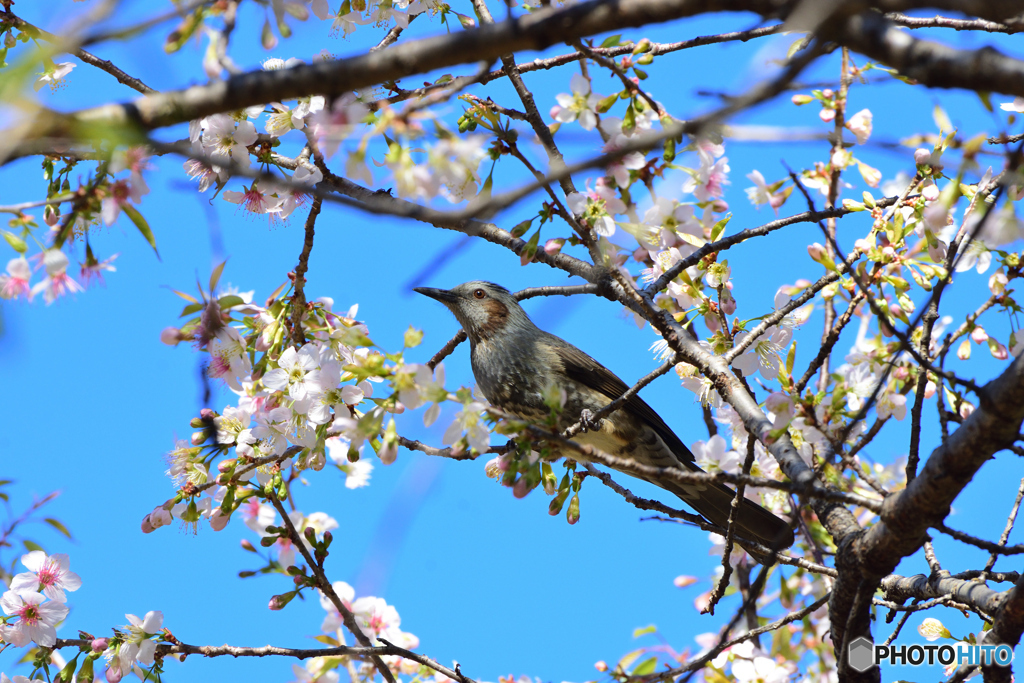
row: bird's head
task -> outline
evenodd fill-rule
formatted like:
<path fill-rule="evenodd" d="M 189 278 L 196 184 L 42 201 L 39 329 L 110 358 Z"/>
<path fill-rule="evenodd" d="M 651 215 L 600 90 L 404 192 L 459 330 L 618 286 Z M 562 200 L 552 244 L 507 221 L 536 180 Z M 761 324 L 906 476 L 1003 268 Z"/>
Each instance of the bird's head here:
<path fill-rule="evenodd" d="M 413 289 L 418 292 L 441 302 L 452 311 L 474 345 L 479 342 L 488 340 L 497 334 L 535 328 L 517 301 L 507 289 L 493 283 L 482 281 L 471 281 L 459 285 L 449 290 L 421 287 Z"/>

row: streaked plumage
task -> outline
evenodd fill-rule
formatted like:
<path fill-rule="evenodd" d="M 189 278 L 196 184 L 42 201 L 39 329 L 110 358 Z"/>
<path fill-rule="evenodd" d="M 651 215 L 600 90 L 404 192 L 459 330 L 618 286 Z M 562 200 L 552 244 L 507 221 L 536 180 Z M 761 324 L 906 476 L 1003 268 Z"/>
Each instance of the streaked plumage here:
<path fill-rule="evenodd" d="M 543 419 L 550 413 L 542 395 L 554 383 L 567 392 L 560 430 L 576 422 L 584 409 L 595 412 L 627 391 L 628 386 L 608 369 L 571 344 L 536 327 L 512 295 L 502 286 L 475 280 L 448 290 L 421 288 L 414 290 L 442 302 L 453 312 L 470 339 L 472 368 L 481 392 L 494 406 L 525 419 Z M 654 467 L 679 467 L 699 472 L 692 453 L 651 407 L 638 396 L 633 396 L 620 408 L 600 422 L 600 429 L 579 434 L 574 439 L 614 455 Z M 776 549 L 788 547 L 795 540 L 788 523 L 746 498 L 737 511 L 736 530 L 738 535 Z M 650 478 L 651 483 L 674 493 L 714 525 L 726 526 L 734 491 L 722 485 L 678 485 L 673 482 Z M 565 451 L 566 456 L 579 459 L 579 453 Z"/>

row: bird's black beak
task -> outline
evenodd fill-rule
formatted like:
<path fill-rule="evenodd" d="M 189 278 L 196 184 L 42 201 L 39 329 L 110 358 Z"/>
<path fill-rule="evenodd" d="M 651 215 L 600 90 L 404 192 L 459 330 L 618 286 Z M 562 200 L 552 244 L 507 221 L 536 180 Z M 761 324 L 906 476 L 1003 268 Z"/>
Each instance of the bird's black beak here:
<path fill-rule="evenodd" d="M 452 292 L 448 290 L 424 287 L 416 287 L 413 291 L 427 296 L 447 305 L 455 304 L 458 300 L 458 296 Z"/>

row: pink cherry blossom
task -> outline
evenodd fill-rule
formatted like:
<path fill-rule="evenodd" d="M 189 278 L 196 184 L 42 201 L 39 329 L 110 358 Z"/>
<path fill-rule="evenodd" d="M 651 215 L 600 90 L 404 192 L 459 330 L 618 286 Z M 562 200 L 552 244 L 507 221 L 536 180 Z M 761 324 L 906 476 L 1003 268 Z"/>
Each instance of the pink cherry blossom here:
<path fill-rule="evenodd" d="M 578 120 L 581 127 L 588 131 L 594 129 L 597 125 L 596 107 L 600 100 L 600 96 L 591 92 L 591 84 L 588 78 L 578 73 L 571 76 L 570 83 L 571 94 L 563 93 L 556 96 L 558 104 L 551 109 L 550 114 L 552 118 L 561 123 L 567 123 Z"/>
<path fill-rule="evenodd" d="M 7 299 L 15 299 L 23 295 L 30 300 L 34 297 L 34 293 L 30 285 L 31 268 L 28 262 L 22 255 L 7 262 L 7 275 L 0 275 L 0 298 Z"/>
<path fill-rule="evenodd" d="M 14 576 L 9 587 L 14 591 L 41 591 L 47 598 L 59 602 L 66 602 L 65 590 L 75 592 L 83 583 L 77 574 L 69 570 L 69 556 L 61 553 L 48 556 L 42 551 L 33 551 L 21 557 L 21 563 L 30 571 Z"/>
<path fill-rule="evenodd" d="M 44 595 L 33 590 L 7 590 L 0 599 L 0 604 L 5 614 L 11 617 L 18 617 L 18 621 L 5 631 L 4 639 L 18 647 L 24 647 L 30 640 L 44 647 L 52 647 L 56 641 L 56 631 L 55 626 L 67 616 L 69 609 L 65 604 L 55 601 L 47 601 Z"/>
<path fill-rule="evenodd" d="M 66 270 L 69 263 L 68 256 L 58 249 L 49 249 L 43 253 L 43 263 L 48 276 L 42 281 L 34 286 L 32 290 L 33 295 L 37 294 L 42 290 L 44 300 L 48 305 L 65 294 L 83 291 L 82 286 L 67 274 Z"/>

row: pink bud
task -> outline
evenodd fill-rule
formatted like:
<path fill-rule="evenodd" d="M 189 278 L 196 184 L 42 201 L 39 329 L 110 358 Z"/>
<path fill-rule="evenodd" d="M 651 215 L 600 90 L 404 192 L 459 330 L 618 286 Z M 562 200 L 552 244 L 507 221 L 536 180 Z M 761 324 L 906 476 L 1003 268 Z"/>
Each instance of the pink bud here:
<path fill-rule="evenodd" d="M 106 650 L 109 646 L 109 640 L 106 638 L 96 638 L 91 641 L 90 646 L 93 652 L 102 652 Z"/>
<path fill-rule="evenodd" d="M 986 332 L 981 326 L 977 326 L 971 331 L 970 336 L 973 341 L 978 344 L 985 342 L 989 338 Z"/>
<path fill-rule="evenodd" d="M 909 373 L 907 368 L 901 366 L 896 369 L 893 373 L 895 379 L 900 381 L 904 381 L 909 378 Z"/>
<path fill-rule="evenodd" d="M 117 659 L 116 658 L 111 662 L 112 666 L 108 666 L 105 673 L 105 677 L 108 683 L 120 683 L 123 673 L 122 673 Z"/>
<path fill-rule="evenodd" d="M 216 508 L 210 517 L 210 526 L 215 531 L 220 531 L 225 528 L 230 520 L 230 516 L 223 513 L 220 508 Z"/>
<path fill-rule="evenodd" d="M 961 360 L 966 360 L 970 358 L 971 352 L 970 342 L 968 339 L 964 339 L 958 348 L 957 357 Z"/>
<path fill-rule="evenodd" d="M 921 165 L 928 164 L 931 159 L 932 151 L 922 148 L 918 148 L 914 153 L 915 164 Z"/>
<path fill-rule="evenodd" d="M 552 255 L 559 253 L 564 245 L 565 239 L 562 238 L 548 239 L 544 247 L 545 252 Z"/>
<path fill-rule="evenodd" d="M 207 408 L 203 408 L 200 412 L 200 417 L 204 420 L 211 420 L 216 417 L 216 413 L 211 409 Z"/>
<path fill-rule="evenodd" d="M 822 95 L 827 98 L 832 98 L 834 95 L 834 91 L 830 89 L 825 89 L 822 91 Z"/>
<path fill-rule="evenodd" d="M 819 117 L 823 122 L 828 123 L 835 119 L 836 113 L 834 109 L 828 108 L 822 108 L 819 112 Z"/>
<path fill-rule="evenodd" d="M 680 588 L 684 588 L 697 583 L 697 578 L 693 576 L 681 575 L 676 577 L 673 582 L 676 587 Z"/>
<path fill-rule="evenodd" d="M 168 327 L 163 330 L 160 335 L 160 341 L 165 344 L 171 346 L 176 346 L 183 338 L 179 329 L 172 326 L 173 327 Z"/>
<path fill-rule="evenodd" d="M 513 487 L 513 494 L 515 498 L 521 499 L 530 493 L 531 489 L 529 487 L 527 480 L 525 476 L 521 476 L 515 483 Z"/>
<path fill-rule="evenodd" d="M 998 360 L 1006 360 L 1008 357 L 1008 353 L 1007 348 L 996 340 L 990 338 L 988 341 L 991 355 Z"/>
<path fill-rule="evenodd" d="M 821 262 L 827 255 L 825 247 L 819 243 L 813 243 L 807 247 L 808 255 L 816 262 Z"/>
<path fill-rule="evenodd" d="M 973 413 L 975 409 L 974 405 L 968 402 L 964 401 L 961 405 L 959 413 L 960 413 L 961 418 L 965 419 Z"/>
<path fill-rule="evenodd" d="M 727 315 L 731 315 L 735 313 L 737 306 L 735 299 L 727 291 L 723 291 L 721 302 L 722 311 Z"/>
<path fill-rule="evenodd" d="M 596 670 L 600 672 L 604 672 L 608 670 L 608 666 L 606 662 L 602 660 L 599 661 L 594 664 Z"/>
<path fill-rule="evenodd" d="M 937 387 L 934 382 L 928 381 L 925 386 L 924 395 L 925 398 L 928 399 L 932 398 L 935 394 L 937 390 Z"/>

